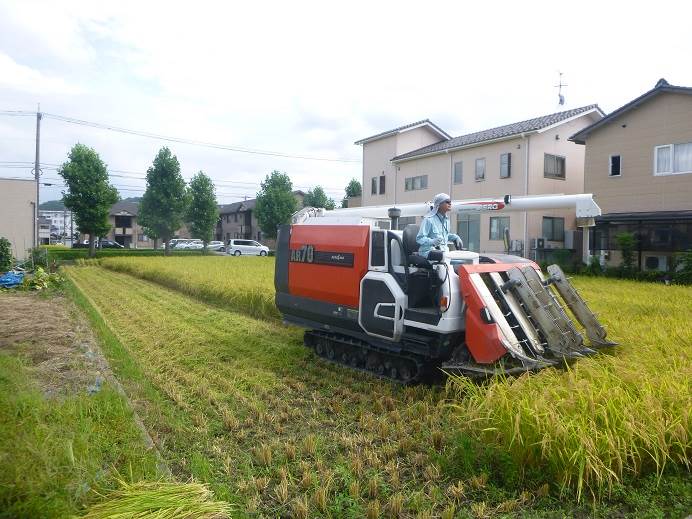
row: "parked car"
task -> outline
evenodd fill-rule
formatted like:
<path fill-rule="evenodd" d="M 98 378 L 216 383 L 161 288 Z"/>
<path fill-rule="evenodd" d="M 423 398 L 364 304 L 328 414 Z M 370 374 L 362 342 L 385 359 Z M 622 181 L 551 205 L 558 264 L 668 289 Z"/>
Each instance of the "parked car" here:
<path fill-rule="evenodd" d="M 210 241 L 207 246 L 207 249 L 211 251 L 225 252 L 225 246 L 223 242 L 221 241 Z"/>
<path fill-rule="evenodd" d="M 236 256 L 243 255 L 252 255 L 267 256 L 269 252 L 269 248 L 253 240 L 239 239 L 232 239 L 228 241 L 227 252 Z"/>
<path fill-rule="evenodd" d="M 192 239 L 187 242 L 185 249 L 189 249 L 194 250 L 199 250 L 203 249 L 204 245 L 202 240 L 198 239 Z"/>
<path fill-rule="evenodd" d="M 114 241 L 105 238 L 99 239 L 96 244 L 96 248 L 114 248 L 121 249 L 125 246 Z M 84 240 L 73 243 L 72 248 L 89 248 L 90 244 L 90 240 Z"/>
<path fill-rule="evenodd" d="M 179 239 L 171 239 L 168 243 L 169 250 L 170 249 L 186 249 L 187 247 L 188 242 L 192 240 L 188 239 L 183 239 L 177 238 Z"/>
<path fill-rule="evenodd" d="M 121 244 L 111 240 L 106 239 L 102 239 L 98 242 L 97 247 L 102 248 L 114 248 L 121 249 L 125 247 Z"/>

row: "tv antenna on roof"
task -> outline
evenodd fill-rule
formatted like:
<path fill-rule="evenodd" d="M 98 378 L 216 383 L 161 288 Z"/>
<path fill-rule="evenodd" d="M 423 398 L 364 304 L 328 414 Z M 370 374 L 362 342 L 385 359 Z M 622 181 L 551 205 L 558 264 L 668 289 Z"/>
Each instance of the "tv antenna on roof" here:
<path fill-rule="evenodd" d="M 562 87 L 565 87 L 569 85 L 562 83 L 562 79 L 563 73 L 558 71 L 559 75 L 559 84 L 554 87 L 559 88 L 558 93 L 559 105 L 564 105 L 565 101 L 565 99 L 561 92 Z"/>

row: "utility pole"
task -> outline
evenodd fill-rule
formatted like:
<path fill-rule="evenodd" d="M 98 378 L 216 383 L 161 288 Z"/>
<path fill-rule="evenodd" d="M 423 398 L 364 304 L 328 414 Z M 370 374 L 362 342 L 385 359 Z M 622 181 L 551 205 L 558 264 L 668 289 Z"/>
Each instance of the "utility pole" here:
<path fill-rule="evenodd" d="M 40 109 L 40 103 L 38 106 L 36 124 L 36 139 L 35 162 L 36 199 L 35 210 L 35 226 L 34 247 L 38 247 L 39 243 L 39 199 L 40 177 L 40 172 L 39 168 L 40 162 L 40 123 L 42 116 Z"/>

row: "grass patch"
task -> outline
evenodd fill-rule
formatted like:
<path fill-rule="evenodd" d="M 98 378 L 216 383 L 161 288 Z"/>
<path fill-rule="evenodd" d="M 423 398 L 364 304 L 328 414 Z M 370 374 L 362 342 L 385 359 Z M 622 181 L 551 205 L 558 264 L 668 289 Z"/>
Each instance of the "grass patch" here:
<path fill-rule="evenodd" d="M 0 466 L 0 517 L 67 517 L 98 499 L 91 489 L 107 490 L 115 487 L 117 470 L 132 480 L 157 476 L 156 461 L 152 453 L 147 450 L 132 419 L 132 412 L 117 391 L 106 383 L 97 394 L 90 396 L 85 392 L 57 399 L 46 399 L 31 380 L 25 363 L 17 356 L 0 353 Z"/>
<path fill-rule="evenodd" d="M 668 488 L 665 501 L 657 495 L 656 487 L 631 485 L 626 479 L 613 486 L 613 499 L 585 505 L 570 499 L 560 501 L 550 495 L 555 479 L 550 471 L 527 474 L 503 446 L 466 432 L 467 444 L 462 444 L 458 410 L 450 406 L 444 388 L 402 387 L 321 362 L 302 346 L 302 331 L 204 304 L 141 279 L 95 267 L 73 268 L 67 271 L 113 339 L 114 366 L 157 445 L 179 481 L 193 477 L 209 486 L 220 499 L 237 504 L 240 516 L 346 517 L 383 516 L 461 517 L 518 514 L 537 516 L 611 515 L 660 516 L 691 507 L 689 480 L 674 467 L 662 474 L 659 488 Z M 486 451 L 474 456 L 481 444 Z"/>

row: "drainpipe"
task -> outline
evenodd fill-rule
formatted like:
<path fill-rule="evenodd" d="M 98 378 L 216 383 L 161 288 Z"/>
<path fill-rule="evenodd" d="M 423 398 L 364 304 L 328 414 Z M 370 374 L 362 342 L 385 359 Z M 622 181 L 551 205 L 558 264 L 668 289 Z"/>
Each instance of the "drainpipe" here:
<path fill-rule="evenodd" d="M 524 180 L 524 195 L 529 195 L 529 161 L 530 141 L 530 137 L 522 133 L 521 136 L 524 143 L 524 167 L 525 171 Z M 524 226 L 524 238 L 523 240 L 524 244 L 523 251 L 524 257 L 528 258 L 529 254 L 528 227 L 528 214 L 525 210 L 523 214 Z"/>

